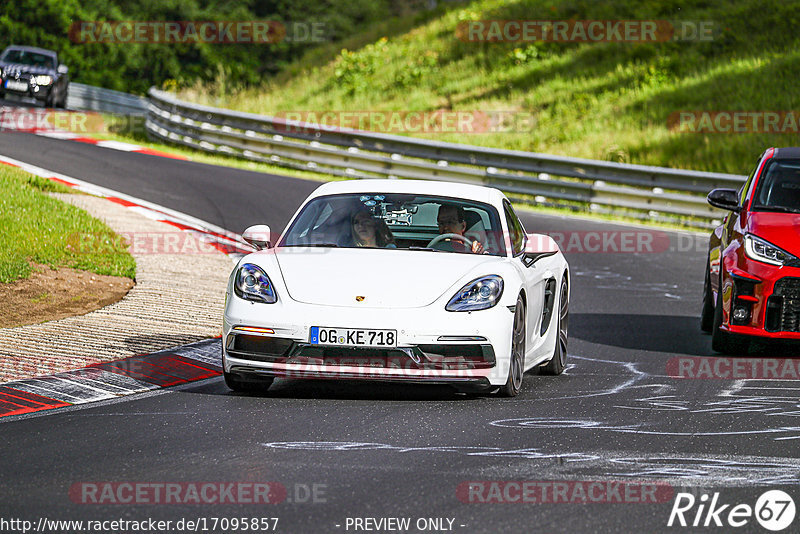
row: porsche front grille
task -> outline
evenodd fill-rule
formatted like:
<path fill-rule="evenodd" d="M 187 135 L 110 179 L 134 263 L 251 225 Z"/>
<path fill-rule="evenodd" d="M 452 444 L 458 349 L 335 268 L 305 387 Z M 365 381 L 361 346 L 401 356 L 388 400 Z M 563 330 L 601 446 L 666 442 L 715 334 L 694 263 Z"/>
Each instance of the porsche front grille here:
<path fill-rule="evenodd" d="M 495 356 L 492 346 L 487 344 L 448 344 L 422 345 L 392 349 L 328 346 L 315 345 L 272 336 L 256 336 L 239 334 L 229 336 L 226 346 L 228 354 L 235 358 L 245 360 L 288 364 L 384 368 L 426 370 L 456 370 L 489 368 L 495 365 Z"/>

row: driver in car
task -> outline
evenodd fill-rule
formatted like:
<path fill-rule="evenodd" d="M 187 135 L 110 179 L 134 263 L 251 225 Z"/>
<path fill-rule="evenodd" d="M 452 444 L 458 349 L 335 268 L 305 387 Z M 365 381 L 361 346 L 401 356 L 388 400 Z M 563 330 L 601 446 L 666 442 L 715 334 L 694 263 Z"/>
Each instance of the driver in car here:
<path fill-rule="evenodd" d="M 467 226 L 465 212 L 463 207 L 459 205 L 444 204 L 439 207 L 437 218 L 438 230 L 441 235 L 448 234 L 455 234 L 459 236 L 463 236 Z M 466 237 L 464 239 L 450 238 L 442 242 L 445 246 L 449 245 L 450 249 L 455 252 L 461 252 L 484 253 L 484 246 L 478 241 L 473 241 Z M 442 250 L 448 250 L 441 246 L 437 246 Z"/>

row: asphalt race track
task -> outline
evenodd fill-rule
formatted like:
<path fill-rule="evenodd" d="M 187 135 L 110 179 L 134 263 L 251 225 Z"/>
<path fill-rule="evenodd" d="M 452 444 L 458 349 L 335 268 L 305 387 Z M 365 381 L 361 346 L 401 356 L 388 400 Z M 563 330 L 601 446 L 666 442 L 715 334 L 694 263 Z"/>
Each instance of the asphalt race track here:
<path fill-rule="evenodd" d="M 741 503 L 753 506 L 764 490 L 781 488 L 800 502 L 800 426 L 797 381 L 670 378 L 679 358 L 711 356 L 710 339 L 698 330 L 704 251 L 701 237 L 521 211 L 528 232 L 559 232 L 584 243 L 589 232 L 611 242 L 623 232 L 647 232 L 655 244 L 653 252 L 578 252 L 578 245 L 566 249 L 572 272 L 569 367 L 561 377 L 526 375 L 522 395 L 513 399 L 459 396 L 445 387 L 279 380 L 265 395 L 234 395 L 219 378 L 104 403 L 53 411 L 43 415 L 0 421 L 0 516 L 37 521 L 41 518 L 68 520 L 204 520 L 207 532 L 235 531 L 234 527 L 211 529 L 212 518 L 279 518 L 276 532 L 322 532 L 393 531 L 391 523 L 369 523 L 363 519 L 409 518 L 409 532 L 675 532 L 704 530 L 666 526 L 678 492 L 710 496 L 731 507 Z M 1 133 L 0 154 L 110 188 L 190 214 L 238 233 L 252 223 L 266 223 L 280 230 L 316 182 L 129 153 L 20 133 Z M 277 504 L 91 504 L 75 490 L 102 483 L 269 483 Z M 488 481 L 539 482 L 535 496 L 547 502 L 496 502 L 520 496 L 513 485 L 492 484 Z M 593 482 L 606 489 L 584 504 L 575 493 Z M 752 516 L 740 532 L 766 532 Z M 609 491 L 609 481 L 623 481 L 630 493 Z M 775 347 L 764 346 L 759 357 L 778 357 Z M 553 481 L 569 481 L 558 498 Z M 685 513 L 688 522 L 694 521 L 698 505 Z M 731 531 L 711 526 L 708 531 Z"/>

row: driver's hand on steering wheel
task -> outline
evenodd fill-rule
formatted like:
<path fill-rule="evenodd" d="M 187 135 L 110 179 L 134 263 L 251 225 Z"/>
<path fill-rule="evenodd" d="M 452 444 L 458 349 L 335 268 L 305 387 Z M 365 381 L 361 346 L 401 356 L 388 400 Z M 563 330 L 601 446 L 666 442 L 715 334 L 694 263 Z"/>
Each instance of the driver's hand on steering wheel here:
<path fill-rule="evenodd" d="M 473 253 L 482 253 L 484 252 L 484 248 L 480 241 L 476 240 L 472 242 L 471 251 Z"/>

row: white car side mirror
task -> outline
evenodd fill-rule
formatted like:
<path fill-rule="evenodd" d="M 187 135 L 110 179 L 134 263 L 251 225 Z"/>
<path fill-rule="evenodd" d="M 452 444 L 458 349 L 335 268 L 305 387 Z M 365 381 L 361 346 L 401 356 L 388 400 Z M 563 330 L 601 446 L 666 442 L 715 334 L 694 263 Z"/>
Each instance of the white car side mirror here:
<path fill-rule="evenodd" d="M 242 238 L 258 250 L 260 250 L 271 247 L 271 231 L 269 225 L 256 225 L 248 227 L 242 234 Z"/>
<path fill-rule="evenodd" d="M 556 241 L 548 235 L 540 234 L 527 234 L 527 238 L 525 246 L 523 260 L 526 266 L 530 267 L 540 259 L 551 256 L 561 251 Z"/>
<path fill-rule="evenodd" d="M 62 64 L 60 64 L 59 66 L 58 64 L 57 70 L 58 74 L 62 74 L 63 75 L 68 73 L 69 71 L 68 67 L 66 65 Z"/>

